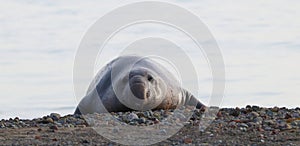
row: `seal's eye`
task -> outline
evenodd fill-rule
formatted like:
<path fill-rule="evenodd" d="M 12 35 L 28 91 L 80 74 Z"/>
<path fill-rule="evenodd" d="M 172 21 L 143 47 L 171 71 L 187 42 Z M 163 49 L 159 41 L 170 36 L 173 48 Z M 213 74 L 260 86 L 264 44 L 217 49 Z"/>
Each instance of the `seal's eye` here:
<path fill-rule="evenodd" d="M 148 75 L 148 81 L 152 82 L 153 81 L 153 77 L 150 75 Z"/>

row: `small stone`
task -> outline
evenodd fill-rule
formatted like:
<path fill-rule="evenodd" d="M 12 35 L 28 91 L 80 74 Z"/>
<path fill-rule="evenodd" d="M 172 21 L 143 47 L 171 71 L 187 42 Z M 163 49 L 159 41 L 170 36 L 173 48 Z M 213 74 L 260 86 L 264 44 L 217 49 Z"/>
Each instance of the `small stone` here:
<path fill-rule="evenodd" d="M 250 126 L 246 125 L 248 124 L 242 123 L 238 126 L 248 128 Z"/>
<path fill-rule="evenodd" d="M 19 122 L 19 118 L 17 117 L 15 117 L 14 120 L 15 122 Z"/>
<path fill-rule="evenodd" d="M 183 113 L 177 112 L 175 114 L 174 112 L 174 116 L 180 120 L 181 121 L 185 121 L 186 119 L 185 115 L 181 114 Z"/>
<path fill-rule="evenodd" d="M 41 132 L 43 130 L 40 128 L 38 128 L 37 131 Z"/>
<path fill-rule="evenodd" d="M 287 123 L 285 122 L 281 122 L 277 124 L 277 127 L 281 129 L 285 129 L 287 127 Z"/>
<path fill-rule="evenodd" d="M 11 123 L 8 127 L 15 129 L 19 128 L 15 125 L 13 124 L 12 124 Z"/>
<path fill-rule="evenodd" d="M 278 112 L 279 110 L 279 108 L 275 106 L 275 108 L 274 106 L 271 110 L 274 112 Z"/>
<path fill-rule="evenodd" d="M 58 127 L 62 127 L 62 124 L 56 121 L 54 121 L 54 124 L 58 126 Z"/>
<path fill-rule="evenodd" d="M 151 111 L 146 111 L 142 113 L 144 114 L 146 118 L 152 117 L 153 116 L 153 112 L 150 110 Z"/>
<path fill-rule="evenodd" d="M 300 118 L 300 113 L 298 112 L 293 112 L 292 115 L 292 117 L 296 118 Z"/>
<path fill-rule="evenodd" d="M 85 128 L 87 126 L 85 125 L 78 125 L 75 127 L 81 128 Z"/>
<path fill-rule="evenodd" d="M 249 122 L 246 124 L 250 127 L 258 127 L 258 124 L 253 122 Z"/>
<path fill-rule="evenodd" d="M 229 115 L 237 117 L 240 115 L 240 110 L 238 110 L 234 109 L 230 111 Z"/>
<path fill-rule="evenodd" d="M 50 114 L 50 118 L 51 118 L 55 121 L 59 120 L 61 116 L 60 114 L 56 113 L 52 113 Z"/>
<path fill-rule="evenodd" d="M 259 114 L 257 112 L 253 111 L 252 113 L 251 111 L 251 116 L 255 117 L 253 118 L 259 117 Z"/>
<path fill-rule="evenodd" d="M 164 129 L 161 129 L 159 132 L 159 134 L 164 135 L 168 134 L 166 133 L 168 132 Z"/>
<path fill-rule="evenodd" d="M 251 105 L 247 105 L 246 108 L 247 109 L 251 109 Z"/>
<path fill-rule="evenodd" d="M 153 121 L 154 121 L 154 124 L 158 124 L 160 121 L 159 120 L 155 118 Z"/>
<path fill-rule="evenodd" d="M 256 105 L 252 106 L 252 111 L 259 111 L 260 107 L 259 109 L 259 106 L 254 106 Z"/>
<path fill-rule="evenodd" d="M 292 121 L 291 124 L 291 125 L 296 126 L 298 126 L 300 129 L 300 120 L 294 120 L 296 121 Z"/>
<path fill-rule="evenodd" d="M 49 127 L 49 129 L 56 130 L 58 130 L 58 127 L 55 125 L 53 125 Z"/>
<path fill-rule="evenodd" d="M 144 113 L 140 112 L 136 114 L 139 115 L 137 116 L 141 118 L 142 117 L 146 117 L 146 115 Z"/>
<path fill-rule="evenodd" d="M 0 125 L 0 128 L 5 128 L 5 126 L 2 122 Z"/>
<path fill-rule="evenodd" d="M 156 112 L 152 115 L 155 116 L 153 117 L 160 118 L 160 114 Z"/>
<path fill-rule="evenodd" d="M 72 124 L 65 124 L 64 127 L 73 128 L 75 126 Z"/>
<path fill-rule="evenodd" d="M 236 127 L 236 122 L 233 121 L 229 123 L 228 126 L 234 128 Z"/>
<path fill-rule="evenodd" d="M 41 139 L 41 136 L 37 135 L 36 134 L 35 139 Z"/>
<path fill-rule="evenodd" d="M 267 126 L 263 128 L 265 129 L 264 130 L 270 131 L 273 130 L 271 127 Z"/>
<path fill-rule="evenodd" d="M 276 123 L 272 120 L 265 120 L 264 123 L 268 125 L 274 125 Z"/>
<path fill-rule="evenodd" d="M 114 133 L 118 133 L 120 129 L 118 127 L 114 127 L 112 131 Z"/>
<path fill-rule="evenodd" d="M 222 117 L 222 114 L 220 110 L 217 114 L 217 117 Z"/>
<path fill-rule="evenodd" d="M 273 113 L 271 110 L 267 110 L 266 113 L 269 117 L 273 117 L 274 114 Z"/>
<path fill-rule="evenodd" d="M 286 129 L 289 129 L 287 130 L 292 129 L 292 126 L 290 124 L 286 124 Z"/>
<path fill-rule="evenodd" d="M 143 117 L 138 119 L 138 123 L 141 124 L 146 122 L 146 119 Z"/>
<path fill-rule="evenodd" d="M 261 117 L 258 117 L 254 118 L 253 122 L 257 124 L 262 124 L 263 120 L 263 118 Z"/>
<path fill-rule="evenodd" d="M 292 115 L 290 113 L 286 113 L 285 115 L 285 119 L 293 118 L 292 117 Z"/>
<path fill-rule="evenodd" d="M 85 143 L 86 144 L 91 143 L 87 140 L 85 139 L 80 141 L 82 142 L 80 143 Z"/>
<path fill-rule="evenodd" d="M 130 113 L 127 117 L 128 121 L 131 121 L 135 119 L 138 119 L 138 116 L 134 113 Z"/>
<path fill-rule="evenodd" d="M 184 141 L 185 144 L 189 144 L 192 143 L 192 139 L 190 138 L 185 138 Z"/>
<path fill-rule="evenodd" d="M 52 118 L 51 119 L 50 117 L 45 120 L 45 121 L 49 123 L 53 123 L 54 122 Z"/>
<path fill-rule="evenodd" d="M 264 132 L 264 129 L 260 127 L 259 126 L 257 130 L 260 132 Z"/>
<path fill-rule="evenodd" d="M 244 132 L 248 131 L 247 130 L 247 128 L 245 127 L 240 127 L 240 130 Z"/>
<path fill-rule="evenodd" d="M 128 125 L 137 125 L 137 121 L 132 121 L 128 123 L 130 124 Z"/>
<path fill-rule="evenodd" d="M 280 131 L 279 129 L 274 129 L 272 132 L 273 135 L 277 135 Z"/>

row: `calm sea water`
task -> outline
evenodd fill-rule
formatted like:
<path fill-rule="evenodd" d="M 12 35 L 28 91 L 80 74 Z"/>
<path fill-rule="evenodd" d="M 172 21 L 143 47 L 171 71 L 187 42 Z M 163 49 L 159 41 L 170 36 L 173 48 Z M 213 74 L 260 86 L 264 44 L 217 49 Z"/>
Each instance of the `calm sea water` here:
<path fill-rule="evenodd" d="M 72 76 L 74 56 L 83 35 L 94 22 L 106 13 L 118 7 L 134 1 L 92 1 L 86 2 L 78 1 L 78 3 L 69 1 L 22 1 L 14 0 L 0 5 L 0 107 L 0 118 L 18 117 L 25 118 L 33 118 L 48 114 L 52 112 L 57 112 L 63 114 L 72 114 L 79 99 L 74 96 Z M 226 72 L 226 91 L 221 106 L 226 107 L 244 106 L 248 104 L 254 104 L 264 106 L 280 106 L 295 107 L 300 105 L 300 68 L 300 18 L 300 2 L 292 0 L 284 1 L 277 0 L 269 1 L 263 1 L 255 0 L 244 2 L 236 0 L 230 1 L 190 0 L 188 1 L 169 1 L 185 8 L 196 14 L 207 25 L 217 41 L 224 57 Z M 138 36 L 162 36 L 176 41 L 182 38 L 179 33 L 167 27 L 153 24 L 147 24 L 129 27 L 113 39 L 119 43 L 131 41 Z M 200 83 L 201 100 L 208 104 L 211 87 L 211 79 L 209 68 L 204 59 L 196 66 L 201 72 Z M 188 41 L 182 41 L 182 45 L 190 45 Z M 110 56 L 104 56 L 103 60 L 110 60 Z M 113 48 L 117 44 L 113 44 L 109 47 Z M 101 63 L 96 69 L 101 68 Z"/>

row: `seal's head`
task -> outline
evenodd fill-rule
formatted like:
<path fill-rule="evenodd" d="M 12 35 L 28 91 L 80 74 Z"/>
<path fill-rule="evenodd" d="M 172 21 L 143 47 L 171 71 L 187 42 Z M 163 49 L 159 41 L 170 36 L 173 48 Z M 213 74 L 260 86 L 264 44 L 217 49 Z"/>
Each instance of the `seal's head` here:
<path fill-rule="evenodd" d="M 136 97 L 142 100 L 146 100 L 150 98 L 155 94 L 155 92 L 153 88 L 156 81 L 155 80 L 151 72 L 146 69 L 134 69 L 136 70 L 131 70 L 129 74 L 129 84 L 131 91 L 135 97 Z"/>
<path fill-rule="evenodd" d="M 167 85 L 161 75 L 163 72 L 156 63 L 147 58 L 136 58 L 134 57 L 129 59 L 121 59 L 116 63 L 112 67 L 113 72 L 112 73 L 112 82 L 114 91 L 116 96 L 121 103 L 129 108 L 140 111 L 146 110 L 153 109 L 159 105 L 164 99 L 167 91 Z"/>

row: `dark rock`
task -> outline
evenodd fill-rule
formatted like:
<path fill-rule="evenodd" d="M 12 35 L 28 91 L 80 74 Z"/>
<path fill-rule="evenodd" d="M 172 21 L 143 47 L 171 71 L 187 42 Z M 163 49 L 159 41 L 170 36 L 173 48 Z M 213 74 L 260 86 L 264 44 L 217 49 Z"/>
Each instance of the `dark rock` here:
<path fill-rule="evenodd" d="M 192 143 L 192 139 L 190 138 L 186 138 L 183 140 L 185 144 L 189 144 Z"/>
<path fill-rule="evenodd" d="M 232 109 L 229 114 L 229 115 L 237 117 L 240 115 L 240 110 Z"/>
<path fill-rule="evenodd" d="M 278 112 L 280 110 L 278 106 L 277 108 L 276 106 L 271 109 L 273 112 Z"/>
<path fill-rule="evenodd" d="M 37 135 L 36 134 L 35 139 L 41 139 L 41 136 Z"/>
<path fill-rule="evenodd" d="M 253 105 L 251 108 L 252 108 L 252 111 L 259 111 L 260 109 L 260 107 L 258 106 Z"/>
<path fill-rule="evenodd" d="M 50 119 L 51 118 L 55 121 L 59 120 L 61 116 L 59 115 L 61 114 L 55 113 L 51 113 L 50 115 Z"/>
<path fill-rule="evenodd" d="M 48 127 L 50 128 L 48 129 L 57 130 L 58 130 L 58 127 L 56 125 L 52 125 Z"/>
<path fill-rule="evenodd" d="M 81 143 L 87 144 L 90 143 L 87 139 L 83 139 L 82 141 L 81 139 Z"/>
<path fill-rule="evenodd" d="M 271 110 L 267 110 L 266 112 L 267 116 L 272 117 L 274 116 L 274 114 Z"/>
<path fill-rule="evenodd" d="M 292 117 L 292 115 L 290 113 L 286 113 L 285 115 L 285 119 L 293 118 Z"/>

